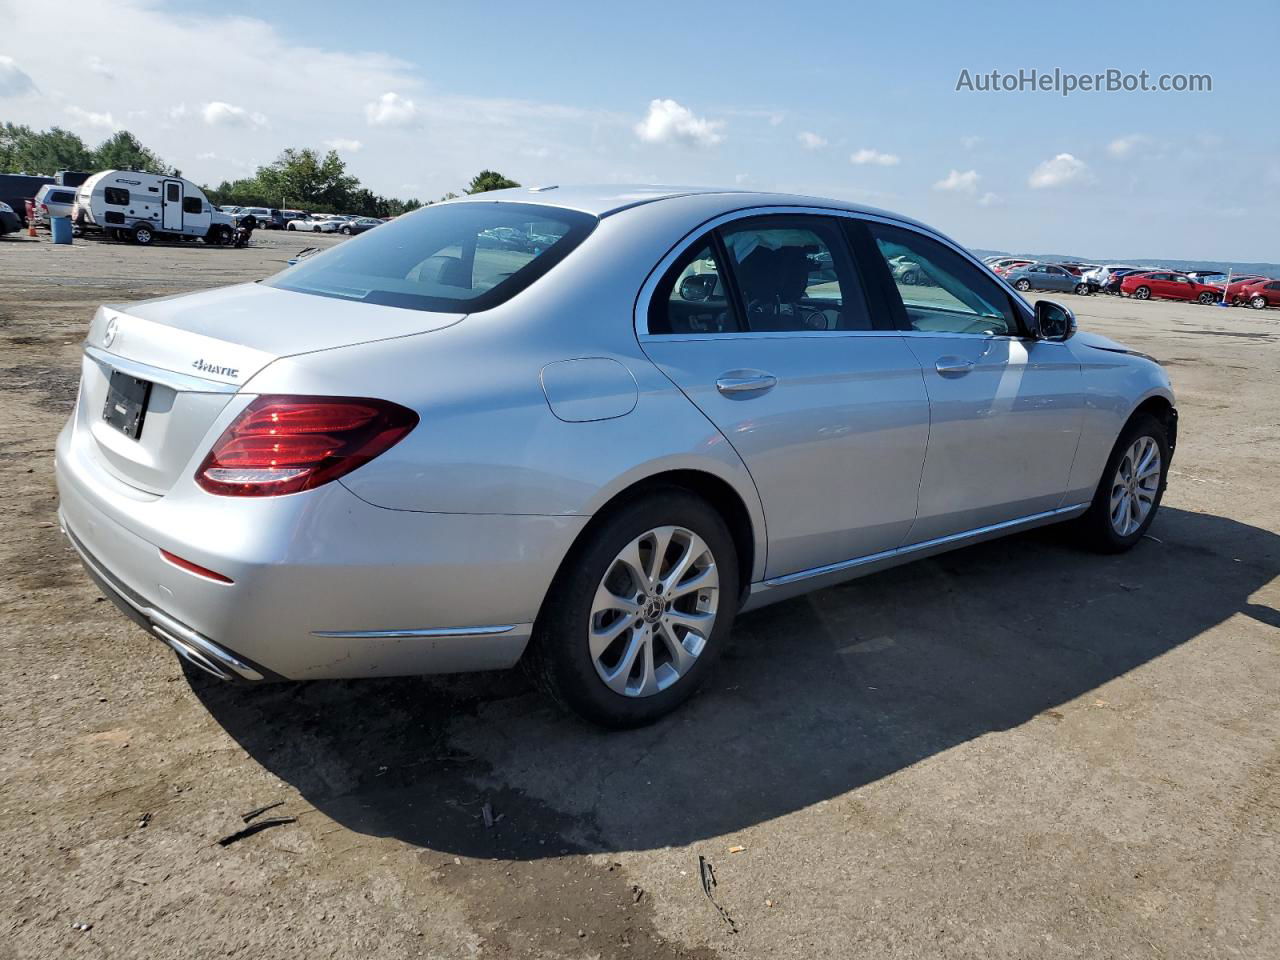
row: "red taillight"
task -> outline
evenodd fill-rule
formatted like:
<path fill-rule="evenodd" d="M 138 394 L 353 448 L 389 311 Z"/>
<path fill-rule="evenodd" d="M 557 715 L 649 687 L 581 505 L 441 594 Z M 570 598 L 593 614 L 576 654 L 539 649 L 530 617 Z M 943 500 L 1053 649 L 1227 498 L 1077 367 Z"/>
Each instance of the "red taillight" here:
<path fill-rule="evenodd" d="M 417 425 L 418 414 L 395 403 L 376 399 L 356 398 L 265 395 L 252 402 L 222 434 L 196 473 L 197 484 L 210 493 L 232 496 L 276 496 L 311 489 L 342 476 L 385 452 Z"/>

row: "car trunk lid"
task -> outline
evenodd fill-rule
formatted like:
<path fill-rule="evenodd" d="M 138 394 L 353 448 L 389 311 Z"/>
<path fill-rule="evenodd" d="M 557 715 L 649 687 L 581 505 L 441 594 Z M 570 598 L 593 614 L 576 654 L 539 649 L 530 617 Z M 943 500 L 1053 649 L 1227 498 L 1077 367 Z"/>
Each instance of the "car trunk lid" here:
<path fill-rule="evenodd" d="M 85 346 L 80 393 L 76 414 L 78 430 L 105 469 L 118 479 L 149 494 L 164 495 L 208 442 L 207 435 L 236 395 L 257 373 L 279 358 L 430 331 L 454 324 L 463 316 L 356 303 L 248 284 L 194 294 L 163 298 L 121 307 L 101 306 L 93 320 Z"/>

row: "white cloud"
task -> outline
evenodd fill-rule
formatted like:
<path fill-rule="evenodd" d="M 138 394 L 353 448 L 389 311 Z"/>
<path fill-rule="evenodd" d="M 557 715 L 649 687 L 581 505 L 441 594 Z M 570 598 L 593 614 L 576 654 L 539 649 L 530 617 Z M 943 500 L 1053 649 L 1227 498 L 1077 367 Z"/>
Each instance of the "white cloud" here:
<path fill-rule="evenodd" d="M 169 108 L 165 114 L 172 120 L 176 121 L 185 118 L 188 111 L 185 102 Z"/>
<path fill-rule="evenodd" d="M 535 147 L 531 146 L 521 147 L 520 154 L 524 156 L 535 159 L 545 159 L 550 156 L 551 151 L 548 147 L 542 146 Z"/>
<path fill-rule="evenodd" d="M 0 97 L 16 97 L 35 90 L 35 85 L 30 76 L 20 68 L 12 57 L 0 54 Z"/>
<path fill-rule="evenodd" d="M 988 191 L 982 195 L 978 202 L 982 207 L 999 206 L 1003 204 L 1003 198 L 993 192 Z"/>
<path fill-rule="evenodd" d="M 114 79 L 114 71 L 98 55 L 93 55 L 88 58 L 86 62 L 87 68 L 92 72 L 108 80 Z"/>
<path fill-rule="evenodd" d="M 802 131 L 797 135 L 797 139 L 806 150 L 817 150 L 826 147 L 828 143 L 827 139 L 818 134 L 808 131 Z"/>
<path fill-rule="evenodd" d="M 769 116 L 768 121 L 771 127 L 776 127 L 782 124 L 785 120 L 785 114 L 779 113 L 774 113 Z"/>
<path fill-rule="evenodd" d="M 217 159 L 217 154 L 213 152 L 201 152 L 196 155 L 198 160 L 213 160 Z"/>
<path fill-rule="evenodd" d="M 1115 139 L 1109 143 L 1107 149 L 1112 156 L 1122 159 L 1128 157 L 1151 142 L 1151 137 L 1141 133 L 1134 133 Z"/>
<path fill-rule="evenodd" d="M 360 140 L 345 138 L 335 138 L 324 141 L 324 144 L 334 150 L 341 152 L 352 153 L 358 152 L 362 149 L 363 144 Z"/>
<path fill-rule="evenodd" d="M 413 100 L 401 96 L 394 92 L 385 92 L 376 100 L 365 105 L 366 121 L 372 126 L 402 127 L 414 123 L 418 115 L 418 109 Z"/>
<path fill-rule="evenodd" d="M 677 143 L 695 147 L 712 147 L 724 141 L 724 136 L 721 132 L 724 126 L 723 121 L 712 121 L 695 116 L 690 109 L 671 99 L 655 99 L 650 102 L 646 117 L 634 126 L 635 134 L 643 141 L 653 143 Z"/>
<path fill-rule="evenodd" d="M 897 154 L 886 153 L 870 148 L 863 148 L 850 155 L 850 163 L 857 165 L 897 166 L 900 162 L 900 158 Z"/>
<path fill-rule="evenodd" d="M 1085 180 L 1088 175 L 1088 166 L 1070 153 L 1060 153 L 1053 158 L 1043 162 L 1035 168 L 1027 181 L 1032 188 L 1051 188 Z"/>
<path fill-rule="evenodd" d="M 971 150 L 983 142 L 984 138 L 978 135 L 968 135 L 961 138 L 961 143 L 966 150 Z"/>
<path fill-rule="evenodd" d="M 267 119 L 263 114 L 256 112 L 251 112 L 242 107 L 221 101 L 213 101 L 205 104 L 201 111 L 202 117 L 205 123 L 211 126 L 246 127 L 262 127 L 267 125 Z"/>
<path fill-rule="evenodd" d="M 973 169 L 962 172 L 952 168 L 947 177 L 934 183 L 933 188 L 936 190 L 972 194 L 976 192 L 978 182 L 982 176 Z"/>
<path fill-rule="evenodd" d="M 101 129 L 114 130 L 118 126 L 110 113 L 104 113 L 88 111 L 77 106 L 70 106 L 66 108 L 66 112 L 74 121 L 83 126 Z"/>

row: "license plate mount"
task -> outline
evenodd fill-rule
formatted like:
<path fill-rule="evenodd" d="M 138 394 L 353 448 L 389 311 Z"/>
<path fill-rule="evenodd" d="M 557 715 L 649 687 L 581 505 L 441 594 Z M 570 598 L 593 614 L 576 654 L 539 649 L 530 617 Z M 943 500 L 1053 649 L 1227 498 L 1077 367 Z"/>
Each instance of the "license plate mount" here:
<path fill-rule="evenodd" d="M 103 419 L 131 439 L 138 440 L 141 434 L 152 385 L 150 381 L 143 380 L 118 370 L 111 373 L 108 393 L 103 412 Z"/>

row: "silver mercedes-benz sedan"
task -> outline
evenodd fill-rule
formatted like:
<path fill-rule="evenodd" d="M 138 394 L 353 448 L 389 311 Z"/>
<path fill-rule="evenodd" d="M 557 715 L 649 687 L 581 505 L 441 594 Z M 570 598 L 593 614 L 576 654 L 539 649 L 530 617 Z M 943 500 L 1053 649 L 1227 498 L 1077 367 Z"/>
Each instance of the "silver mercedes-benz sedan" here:
<path fill-rule="evenodd" d="M 1178 426 L 1169 379 L 1154 360 L 1077 328 L 1070 310 L 1045 300 L 1031 307 L 964 249 L 928 227 L 894 214 L 823 199 L 704 189 L 550 187 L 493 192 L 427 207 L 255 283 L 98 310 L 88 331 L 77 407 L 56 445 L 60 516 L 67 535 L 104 594 L 193 665 L 224 679 L 246 681 L 387 676 L 526 666 L 541 687 L 580 715 L 609 726 L 644 724 L 671 710 L 698 686 L 726 645 L 736 613 L 921 557 L 1039 525 L 1072 520 L 1084 540 L 1107 552 L 1131 548 L 1150 526 L 1161 499 Z M 914 264 L 909 284 L 895 264 Z"/>

